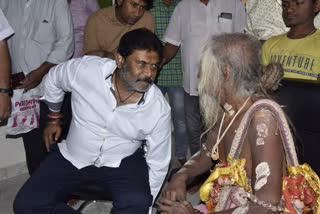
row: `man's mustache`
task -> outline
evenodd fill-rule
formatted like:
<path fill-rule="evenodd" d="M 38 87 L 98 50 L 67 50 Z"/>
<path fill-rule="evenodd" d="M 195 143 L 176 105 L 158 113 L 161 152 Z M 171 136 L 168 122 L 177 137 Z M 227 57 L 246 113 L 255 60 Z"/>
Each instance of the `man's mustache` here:
<path fill-rule="evenodd" d="M 136 82 L 141 81 L 147 82 L 148 84 L 152 84 L 153 82 L 153 78 L 138 78 L 136 81 Z"/>

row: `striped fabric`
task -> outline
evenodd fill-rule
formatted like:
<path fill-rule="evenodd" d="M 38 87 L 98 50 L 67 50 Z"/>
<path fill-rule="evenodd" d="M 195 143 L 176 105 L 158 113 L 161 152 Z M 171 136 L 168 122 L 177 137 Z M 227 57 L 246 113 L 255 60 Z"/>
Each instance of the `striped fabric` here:
<path fill-rule="evenodd" d="M 177 54 L 169 63 L 165 65 L 159 73 L 157 80 L 157 85 L 162 86 L 182 86 L 182 76 L 181 57 L 180 48 Z M 174 10 L 174 9 L 179 2 L 181 0 L 173 0 L 173 2 L 169 8 L 168 8 L 163 4 L 162 0 L 154 0 L 153 4 L 153 8 L 150 11 L 152 14 L 154 18 L 155 24 L 155 34 L 161 39 L 165 33 L 165 32 L 170 20 L 170 18 Z"/>

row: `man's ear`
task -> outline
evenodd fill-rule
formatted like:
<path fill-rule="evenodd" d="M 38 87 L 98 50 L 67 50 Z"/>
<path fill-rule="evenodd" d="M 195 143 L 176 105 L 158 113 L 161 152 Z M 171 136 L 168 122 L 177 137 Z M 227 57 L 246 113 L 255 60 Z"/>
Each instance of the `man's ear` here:
<path fill-rule="evenodd" d="M 123 64 L 125 61 L 124 57 L 120 54 L 118 53 L 115 54 L 117 67 L 121 69 L 123 65 Z"/>
<path fill-rule="evenodd" d="M 122 6 L 122 4 L 124 0 L 116 0 L 117 2 L 118 7 L 119 6 Z"/>
<path fill-rule="evenodd" d="M 231 76 L 231 71 L 229 66 L 227 65 L 223 65 L 222 67 L 222 71 L 224 78 L 226 82 L 230 80 Z"/>

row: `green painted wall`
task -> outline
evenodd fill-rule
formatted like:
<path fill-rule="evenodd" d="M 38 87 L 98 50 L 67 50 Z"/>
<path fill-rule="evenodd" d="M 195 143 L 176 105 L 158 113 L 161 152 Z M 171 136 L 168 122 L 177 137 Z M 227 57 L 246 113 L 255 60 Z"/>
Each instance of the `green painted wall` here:
<path fill-rule="evenodd" d="M 98 0 L 98 1 L 100 8 L 102 8 L 107 7 L 112 5 L 112 0 Z"/>

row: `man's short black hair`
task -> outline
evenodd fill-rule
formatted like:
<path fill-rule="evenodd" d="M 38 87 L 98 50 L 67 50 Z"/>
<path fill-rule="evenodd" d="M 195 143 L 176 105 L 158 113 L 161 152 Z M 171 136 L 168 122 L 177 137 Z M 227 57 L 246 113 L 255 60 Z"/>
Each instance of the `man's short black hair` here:
<path fill-rule="evenodd" d="M 141 50 L 154 51 L 158 54 L 160 62 L 161 62 L 163 55 L 163 47 L 160 41 L 156 35 L 149 30 L 145 28 L 140 28 L 128 32 L 121 37 L 117 53 L 118 52 L 125 59 L 130 55 L 136 50 Z"/>
<path fill-rule="evenodd" d="M 152 8 L 153 8 L 153 0 L 143 0 L 143 1 L 146 5 L 146 9 L 149 10 Z M 119 5 L 117 0 L 115 0 L 115 5 L 118 7 L 122 5 Z M 122 3 L 125 1 L 127 0 L 123 0 Z"/>

